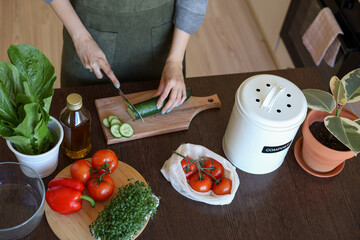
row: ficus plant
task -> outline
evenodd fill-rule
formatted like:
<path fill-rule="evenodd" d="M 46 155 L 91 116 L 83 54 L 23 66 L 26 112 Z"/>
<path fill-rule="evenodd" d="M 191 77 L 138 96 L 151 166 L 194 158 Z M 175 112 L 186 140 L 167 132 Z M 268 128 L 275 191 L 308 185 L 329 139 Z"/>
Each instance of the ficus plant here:
<path fill-rule="evenodd" d="M 360 101 L 360 68 L 358 68 L 345 75 L 341 80 L 337 77 L 333 76 L 330 81 L 330 89 L 332 94 L 323 90 L 313 89 L 304 89 L 303 92 L 306 98 L 307 102 L 309 108 L 320 111 L 325 111 L 331 114 L 324 119 L 324 124 L 330 133 L 357 155 L 360 151 L 360 118 L 354 121 L 344 117 L 340 117 L 340 113 L 343 107 L 348 103 L 352 103 Z"/>

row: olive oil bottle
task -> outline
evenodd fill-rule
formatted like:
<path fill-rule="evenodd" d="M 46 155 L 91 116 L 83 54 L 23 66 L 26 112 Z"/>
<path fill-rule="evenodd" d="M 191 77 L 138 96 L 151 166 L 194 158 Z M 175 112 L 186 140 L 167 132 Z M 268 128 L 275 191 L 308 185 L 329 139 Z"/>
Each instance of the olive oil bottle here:
<path fill-rule="evenodd" d="M 61 146 L 65 154 L 69 157 L 73 159 L 77 159 L 85 157 L 90 151 L 92 146 L 91 143 L 91 116 L 88 110 L 83 107 L 82 97 L 76 93 L 72 93 L 67 96 L 67 106 L 61 111 L 60 116 L 60 122 L 63 127 L 64 131 L 64 138 Z"/>

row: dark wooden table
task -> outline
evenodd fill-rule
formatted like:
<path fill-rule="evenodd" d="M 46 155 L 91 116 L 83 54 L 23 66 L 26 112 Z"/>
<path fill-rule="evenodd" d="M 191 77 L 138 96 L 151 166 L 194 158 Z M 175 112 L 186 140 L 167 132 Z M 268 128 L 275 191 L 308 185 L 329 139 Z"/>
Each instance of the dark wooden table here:
<path fill-rule="evenodd" d="M 258 73 L 237 74 L 186 79 L 186 85 L 192 89 L 194 96 L 206 96 L 217 93 L 222 103 L 222 108 L 204 111 L 195 116 L 188 130 L 108 146 L 105 141 L 94 103 L 95 99 L 117 95 L 117 91 L 109 85 L 56 89 L 54 95 L 50 113 L 57 118 L 65 103 L 66 96 L 70 93 L 77 92 L 83 96 L 84 104 L 92 113 L 92 141 L 93 147 L 89 157 L 97 150 L 104 148 L 112 149 L 122 161 L 137 169 L 149 183 L 155 193 L 161 197 L 161 202 L 157 213 L 147 226 L 138 239 L 306 239 L 360 239 L 360 157 L 349 160 L 340 174 L 334 177 L 325 179 L 312 176 L 305 172 L 295 160 L 292 145 L 281 167 L 271 173 L 263 175 L 255 175 L 237 170 L 240 180 L 240 185 L 232 204 L 223 206 L 215 206 L 187 199 L 174 190 L 170 183 L 166 181 L 160 171 L 163 164 L 180 144 L 185 143 L 200 144 L 225 157 L 222 147 L 222 139 L 232 110 L 236 90 L 245 79 Z M 293 82 L 301 89 L 308 88 L 318 88 L 326 90 L 327 88 L 315 68 L 297 69 L 265 72 L 284 77 Z M 57 239 L 50 228 L 44 216 L 39 226 L 24 239 Z M 157 82 L 146 82 L 144 83 L 123 83 L 122 88 L 125 93 L 131 93 L 157 88 Z M 73 162 L 60 151 L 59 164 L 55 173 L 43 180 L 46 185 L 62 169 Z M 5 141 L 0 139 L 0 161 L 16 161 L 15 157 L 6 146 Z M 302 135 L 299 131 L 294 142 Z"/>

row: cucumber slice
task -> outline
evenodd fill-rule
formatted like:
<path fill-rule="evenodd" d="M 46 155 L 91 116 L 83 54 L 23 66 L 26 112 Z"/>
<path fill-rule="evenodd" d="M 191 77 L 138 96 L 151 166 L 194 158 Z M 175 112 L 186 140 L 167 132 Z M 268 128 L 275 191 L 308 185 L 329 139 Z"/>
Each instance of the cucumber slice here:
<path fill-rule="evenodd" d="M 129 123 L 123 123 L 120 127 L 120 129 L 119 130 L 121 135 L 127 138 L 130 138 L 132 135 L 133 137 L 134 131 L 132 127 Z"/>
<path fill-rule="evenodd" d="M 104 126 L 108 128 L 110 127 L 110 122 L 109 124 L 108 118 L 104 118 L 102 122 L 103 122 Z"/>
<path fill-rule="evenodd" d="M 109 123 L 112 123 L 110 122 L 114 119 L 119 119 L 119 117 L 115 115 L 110 115 L 108 118 Z"/>
<path fill-rule="evenodd" d="M 115 124 L 111 126 L 110 131 L 112 135 L 116 138 L 121 138 L 122 136 L 122 134 L 120 132 L 120 126 L 119 124 Z"/>
<path fill-rule="evenodd" d="M 168 98 L 165 99 L 162 106 L 158 109 L 156 106 L 157 100 L 158 102 L 159 97 L 157 97 L 135 104 L 134 105 L 134 106 L 139 113 L 140 113 L 143 118 L 149 116 L 153 115 L 160 112 L 168 100 Z M 128 106 L 127 111 L 132 119 L 136 120 L 140 118 L 138 114 L 133 110 L 129 107 Z M 185 102 L 191 95 L 191 89 L 187 88 L 186 90 L 186 94 L 187 96 Z"/>
<path fill-rule="evenodd" d="M 110 125 L 111 126 L 116 124 L 121 125 L 122 123 L 122 121 L 118 119 L 115 118 L 111 120 Z"/>

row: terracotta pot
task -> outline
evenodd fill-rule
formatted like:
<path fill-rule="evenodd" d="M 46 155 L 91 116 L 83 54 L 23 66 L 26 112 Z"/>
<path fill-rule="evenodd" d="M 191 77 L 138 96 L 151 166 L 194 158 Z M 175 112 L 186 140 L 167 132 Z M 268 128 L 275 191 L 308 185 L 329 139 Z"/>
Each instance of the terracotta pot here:
<path fill-rule="evenodd" d="M 346 160 L 351 158 L 355 156 L 352 151 L 338 151 L 327 147 L 320 143 L 312 134 L 309 127 L 313 122 L 322 122 L 326 116 L 331 114 L 322 111 L 310 110 L 303 124 L 302 129 L 303 138 L 302 157 L 304 162 L 312 169 L 318 172 L 328 172 L 332 170 L 338 166 Z M 348 109 L 343 108 L 340 114 L 341 117 L 345 117 L 354 120 L 359 118 Z"/>

